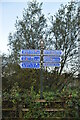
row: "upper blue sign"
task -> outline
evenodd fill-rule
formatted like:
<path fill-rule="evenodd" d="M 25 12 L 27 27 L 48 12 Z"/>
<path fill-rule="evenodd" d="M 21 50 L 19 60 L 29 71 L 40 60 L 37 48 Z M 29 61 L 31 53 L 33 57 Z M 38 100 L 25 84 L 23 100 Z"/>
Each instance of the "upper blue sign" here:
<path fill-rule="evenodd" d="M 40 56 L 21 56 L 20 59 L 20 61 L 29 61 L 36 62 L 40 62 Z"/>
<path fill-rule="evenodd" d="M 44 56 L 43 59 L 44 62 L 56 62 L 54 63 L 59 62 L 61 61 L 61 59 L 58 55 L 57 57 L 55 56 Z"/>
<path fill-rule="evenodd" d="M 22 62 L 21 64 L 20 62 L 20 67 L 23 68 L 32 68 L 39 69 L 40 67 L 40 63 L 36 63 L 28 62 Z"/>
<path fill-rule="evenodd" d="M 43 53 L 45 55 L 50 55 L 61 56 L 62 52 L 61 50 L 44 50 Z"/>
<path fill-rule="evenodd" d="M 31 50 L 27 49 L 29 50 L 21 50 L 20 54 L 23 55 L 40 55 L 40 50 Z"/>

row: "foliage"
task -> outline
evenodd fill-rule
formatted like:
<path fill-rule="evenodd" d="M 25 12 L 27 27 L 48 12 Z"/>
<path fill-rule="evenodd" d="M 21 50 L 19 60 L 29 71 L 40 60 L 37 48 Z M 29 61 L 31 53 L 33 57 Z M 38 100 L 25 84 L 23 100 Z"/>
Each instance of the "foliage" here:
<path fill-rule="evenodd" d="M 21 95 L 20 94 L 21 90 L 18 85 L 18 83 L 15 83 L 10 92 L 10 101 L 14 102 L 12 103 L 15 104 L 18 102 L 21 102 Z"/>
<path fill-rule="evenodd" d="M 61 67 L 59 71 L 60 75 L 61 74 L 65 66 L 66 66 L 67 69 L 70 65 L 72 67 L 71 72 L 73 73 L 77 71 L 78 70 L 76 66 L 78 65 L 78 58 L 77 43 L 78 43 L 77 39 L 77 35 L 78 21 L 77 9 L 76 4 L 75 2 L 71 2 L 67 5 L 61 5 L 61 7 L 56 14 L 56 15 L 50 17 L 51 25 L 51 27 L 49 31 L 50 31 L 51 36 L 50 38 L 53 45 L 52 47 L 54 46 L 55 49 L 59 49 L 63 51 L 63 53 L 61 63 Z M 76 57 L 76 61 L 75 59 Z"/>
<path fill-rule="evenodd" d="M 59 99 L 61 99 L 60 93 L 51 91 L 49 92 L 44 92 L 43 95 L 45 100 L 50 101 L 55 101 Z"/>
<path fill-rule="evenodd" d="M 28 101 L 27 101 L 29 105 L 27 106 L 29 106 L 29 110 L 24 117 L 25 118 L 31 118 L 29 117 L 34 118 L 44 117 L 44 113 L 46 112 L 42 111 L 41 106 L 39 102 L 35 102 L 36 98 L 39 99 L 38 96 L 38 94 L 37 96 L 34 90 L 33 91 L 33 86 L 31 87 L 30 96 L 28 97 Z"/>

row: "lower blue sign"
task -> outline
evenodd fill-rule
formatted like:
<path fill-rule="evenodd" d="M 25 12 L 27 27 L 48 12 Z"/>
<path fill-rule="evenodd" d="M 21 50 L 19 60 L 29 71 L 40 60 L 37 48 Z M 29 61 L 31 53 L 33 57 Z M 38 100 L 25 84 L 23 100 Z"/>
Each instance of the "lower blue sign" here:
<path fill-rule="evenodd" d="M 21 64 L 20 62 L 20 67 L 23 68 L 34 68 L 39 69 L 40 67 L 40 63 L 36 63 L 28 62 L 22 62 Z"/>
<path fill-rule="evenodd" d="M 59 63 L 43 63 L 43 66 L 46 67 L 60 67 L 61 64 Z"/>
<path fill-rule="evenodd" d="M 29 61 L 36 62 L 40 62 L 40 56 L 21 56 L 20 59 L 20 61 Z"/>

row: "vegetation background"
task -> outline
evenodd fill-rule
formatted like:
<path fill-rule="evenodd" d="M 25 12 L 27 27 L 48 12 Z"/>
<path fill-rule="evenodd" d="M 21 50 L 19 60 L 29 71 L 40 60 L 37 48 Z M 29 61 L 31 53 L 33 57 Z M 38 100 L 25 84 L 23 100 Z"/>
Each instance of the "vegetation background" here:
<path fill-rule="evenodd" d="M 11 107 L 11 104 L 19 110 L 18 106 L 28 104 L 29 110 L 24 117 L 47 117 L 54 116 L 54 115 L 46 114 L 45 112 L 41 112 L 41 105 L 37 103 L 34 104 L 31 102 L 37 99 L 40 99 L 40 70 L 34 69 L 21 69 L 19 65 L 20 61 L 20 55 L 19 53 L 21 49 L 40 49 L 40 39 L 44 39 L 44 49 L 47 49 L 62 50 L 63 53 L 61 57 L 61 67 L 59 68 L 55 67 L 51 68 L 49 67 L 43 68 L 43 81 L 44 79 L 43 86 L 43 96 L 44 100 L 51 101 L 55 101 L 64 99 L 66 96 L 66 101 L 67 105 L 71 107 L 75 105 L 75 106 L 78 105 L 78 112 L 79 112 L 80 104 L 80 87 L 79 89 L 80 82 L 79 71 L 78 73 L 79 68 L 79 64 L 78 43 L 79 39 L 78 36 L 78 32 L 80 23 L 79 18 L 79 9 L 76 4 L 75 2 L 71 2 L 65 5 L 61 5 L 59 10 L 58 11 L 54 16 L 50 15 L 49 15 L 47 19 L 44 14 L 43 12 L 42 14 L 42 7 L 43 3 L 40 3 L 36 1 L 34 1 L 28 3 L 28 7 L 24 9 L 22 21 L 17 16 L 17 19 L 15 25 L 16 31 L 12 34 L 11 32 L 8 37 L 9 41 L 9 45 L 8 43 L 11 53 L 12 54 L 7 55 L 3 54 L 2 69 L 2 86 L 3 98 L 2 96 L 3 102 L 3 107 L 7 105 Z M 72 116 L 75 117 L 79 117 L 75 111 L 77 111 L 76 109 L 73 109 Z M 8 101 L 6 105 L 4 101 Z M 59 113 L 55 115 L 56 116 L 59 116 Z M 63 116 L 69 116 L 69 114 L 65 115 Z M 37 111 L 38 107 L 40 111 Z"/>

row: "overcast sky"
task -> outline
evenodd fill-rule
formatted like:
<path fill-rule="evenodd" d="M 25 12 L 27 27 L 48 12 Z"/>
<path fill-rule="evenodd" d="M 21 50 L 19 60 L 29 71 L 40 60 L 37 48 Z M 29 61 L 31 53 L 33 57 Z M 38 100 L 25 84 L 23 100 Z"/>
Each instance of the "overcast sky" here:
<path fill-rule="evenodd" d="M 0 21 L 0 29 L 1 27 L 0 32 L 0 54 L 4 53 L 8 53 L 8 49 L 7 51 L 8 47 L 7 45 L 8 43 L 8 36 L 11 31 L 13 33 L 15 31 L 15 27 L 14 25 L 16 21 L 16 17 L 18 16 L 21 20 L 22 16 L 22 13 L 24 8 L 27 8 L 27 1 L 29 0 L 1 0 L 0 3 L 0 18 L 1 16 Z M 38 0 L 36 1 L 43 2 L 43 8 L 42 6 L 43 12 L 46 16 L 47 16 L 49 12 L 51 15 L 55 14 L 60 7 L 60 4 L 65 4 L 71 1 L 72 0 L 44 0 L 44 3 L 43 0 Z"/>

